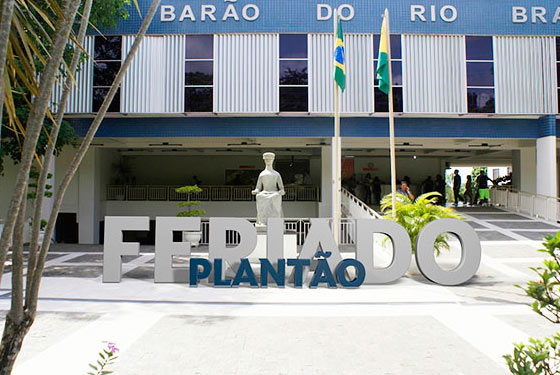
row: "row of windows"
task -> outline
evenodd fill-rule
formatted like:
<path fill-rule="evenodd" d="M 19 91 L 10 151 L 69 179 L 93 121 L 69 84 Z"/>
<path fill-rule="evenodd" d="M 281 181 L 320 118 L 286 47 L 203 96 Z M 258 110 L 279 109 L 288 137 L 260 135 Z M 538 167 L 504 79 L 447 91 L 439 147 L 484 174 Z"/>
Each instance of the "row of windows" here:
<path fill-rule="evenodd" d="M 279 100 L 280 112 L 308 112 L 308 37 L 303 34 L 282 34 L 279 39 L 280 48 Z M 213 36 L 208 35 L 187 36 L 185 60 L 185 112 L 213 112 L 214 59 Z M 469 113 L 495 113 L 493 37 L 475 36 L 466 36 L 467 97 Z M 122 38 L 118 36 L 95 38 L 93 88 L 93 112 L 98 111 L 121 65 L 122 53 Z M 403 112 L 402 48 L 400 35 L 391 35 L 394 107 L 396 112 Z M 379 90 L 379 82 L 374 78 L 374 88 L 375 112 L 388 112 L 388 96 Z M 377 63 L 380 36 L 375 34 L 373 43 L 374 59 L 374 76 Z M 110 112 L 120 112 L 120 93 L 117 93 L 109 108 Z M 557 38 L 557 60 L 559 99 L 560 101 L 560 38 Z"/>

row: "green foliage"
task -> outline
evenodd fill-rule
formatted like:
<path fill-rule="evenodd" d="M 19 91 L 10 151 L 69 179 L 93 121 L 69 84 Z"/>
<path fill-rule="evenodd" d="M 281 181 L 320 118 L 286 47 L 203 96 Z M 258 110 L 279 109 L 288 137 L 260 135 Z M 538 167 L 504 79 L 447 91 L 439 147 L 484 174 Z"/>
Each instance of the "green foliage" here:
<path fill-rule="evenodd" d="M 37 195 L 38 181 L 40 174 L 39 170 L 33 167 L 30 171 L 29 176 L 28 190 L 27 197 L 28 200 L 36 199 Z M 49 198 L 53 196 L 53 194 L 50 190 L 52 189 L 52 185 L 46 183 L 45 187 L 45 191 L 43 193 L 45 197 Z M 52 174 L 48 172 L 47 176 L 47 180 L 52 178 Z"/>
<path fill-rule="evenodd" d="M 106 29 L 104 30 L 114 29 L 120 19 L 127 19 L 129 16 L 129 9 L 131 5 L 131 0 L 94 0 L 90 16 L 90 23 L 98 29 Z"/>
<path fill-rule="evenodd" d="M 196 185 L 188 185 L 174 189 L 175 193 L 184 194 L 187 196 L 187 200 L 182 202 L 177 203 L 179 208 L 186 208 L 186 211 L 181 211 L 175 216 L 180 217 L 196 217 L 204 215 L 207 211 L 200 209 L 193 209 L 192 207 L 200 204 L 202 202 L 195 200 L 191 199 L 193 195 L 204 191 Z"/>
<path fill-rule="evenodd" d="M 527 295 L 535 300 L 531 305 L 533 310 L 553 323 L 560 324 L 560 231 L 554 236 L 547 236 L 543 243 L 544 249 L 538 250 L 550 255 L 552 259 L 544 259 L 543 267 L 531 268 L 539 277 L 538 281 L 529 281 L 526 287 L 517 286 L 524 290 Z M 515 345 L 513 355 L 503 355 L 512 374 L 521 375 L 551 375 L 560 373 L 560 332 L 551 337 L 539 340 L 530 337 L 528 345 L 521 343 Z"/>
<path fill-rule="evenodd" d="M 515 345 L 513 355 L 507 355 L 503 356 L 506 361 L 511 373 L 517 375 L 552 375 L 560 373 L 560 332 L 550 338 L 545 338 L 543 341 L 531 338 L 528 345 L 521 343 Z"/>
<path fill-rule="evenodd" d="M 546 253 L 552 257 L 543 261 L 543 266 L 535 268 L 531 268 L 539 277 L 539 281 L 532 281 L 528 282 L 526 287 L 519 287 L 525 291 L 526 295 L 534 299 L 532 306 L 532 310 L 554 323 L 560 323 L 560 231 L 554 236 L 547 236 L 543 244 L 544 248 L 538 251 Z"/>
<path fill-rule="evenodd" d="M 433 221 L 445 218 L 451 218 L 463 220 L 464 218 L 452 209 L 437 205 L 437 200 L 442 195 L 434 191 L 420 196 L 413 202 L 409 197 L 402 194 L 397 194 L 396 199 L 396 205 L 394 209 L 396 212 L 396 218 L 393 218 L 392 195 L 390 194 L 384 197 L 381 202 L 381 209 L 384 213 L 384 219 L 393 220 L 403 226 L 409 234 L 413 250 L 414 251 L 418 235 L 423 228 L 429 223 Z M 436 240 L 434 244 L 434 250 L 437 256 L 444 249 L 448 250 L 449 246 L 448 241 L 450 237 L 446 234 L 441 234 Z"/>

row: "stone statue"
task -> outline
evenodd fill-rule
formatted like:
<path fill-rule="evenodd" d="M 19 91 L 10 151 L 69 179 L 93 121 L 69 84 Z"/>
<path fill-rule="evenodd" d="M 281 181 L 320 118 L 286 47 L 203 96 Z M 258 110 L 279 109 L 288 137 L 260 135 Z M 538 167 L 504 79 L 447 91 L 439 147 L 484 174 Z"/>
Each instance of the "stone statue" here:
<path fill-rule="evenodd" d="M 282 205 L 282 196 L 285 195 L 283 182 L 280 174 L 272 168 L 275 157 L 275 153 L 268 152 L 263 154 L 263 158 L 266 166 L 265 170 L 260 173 L 255 190 L 251 191 L 253 195 L 256 195 L 257 211 L 257 227 L 265 227 L 268 218 L 283 218 Z"/>

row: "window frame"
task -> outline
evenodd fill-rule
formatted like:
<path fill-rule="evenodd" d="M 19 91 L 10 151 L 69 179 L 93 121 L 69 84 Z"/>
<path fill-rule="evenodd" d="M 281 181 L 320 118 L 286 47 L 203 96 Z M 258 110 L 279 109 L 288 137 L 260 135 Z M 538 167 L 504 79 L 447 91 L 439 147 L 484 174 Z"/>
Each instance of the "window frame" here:
<path fill-rule="evenodd" d="M 465 73 L 466 95 L 466 104 L 467 114 L 496 114 L 496 87 L 495 64 L 494 44 L 494 40 L 493 36 L 483 36 L 465 35 Z M 480 85 L 469 85 L 469 81 L 468 66 L 472 63 L 488 63 L 492 64 L 492 76 L 493 80 L 492 85 L 488 86 Z M 467 59 L 468 49 L 468 43 L 467 41 L 469 37 L 474 37 L 478 38 L 485 37 L 491 39 L 492 53 L 492 59 Z M 471 111 L 469 105 L 469 92 L 471 89 L 476 90 L 492 90 L 493 94 L 494 103 L 494 107 L 492 112 L 479 111 Z"/>
<path fill-rule="evenodd" d="M 112 86 L 100 85 L 95 85 L 95 77 L 96 63 L 119 63 L 119 70 L 122 66 L 123 58 L 123 35 L 109 35 L 103 36 L 95 35 L 94 40 L 92 61 L 91 102 L 91 107 L 92 113 L 96 113 L 100 110 L 94 108 L 94 93 L 96 89 L 110 90 Z M 120 59 L 104 59 L 106 58 L 96 59 L 95 56 L 95 49 L 97 44 L 97 40 L 108 38 L 106 37 L 116 38 L 114 37 L 120 38 L 120 49 L 121 47 Z M 110 108 L 113 104 L 115 100 L 119 100 L 119 109 L 117 112 L 113 111 L 106 111 L 109 113 L 122 113 L 122 98 L 121 94 L 122 92 L 119 86 L 119 88 L 109 107 Z"/>
<path fill-rule="evenodd" d="M 373 109 L 374 113 L 378 113 L 382 114 L 389 113 L 389 110 L 385 111 L 378 111 L 376 108 L 376 94 L 379 90 L 379 83 L 376 79 L 376 75 L 378 60 L 378 52 L 376 55 L 376 37 L 379 37 L 379 42 L 377 46 L 377 52 L 379 51 L 379 47 L 381 36 L 380 34 L 373 34 L 372 42 L 373 58 Z M 402 34 L 390 34 L 389 38 L 394 37 L 399 37 L 400 41 L 400 58 L 391 58 L 392 68 L 394 63 L 400 64 L 401 70 L 401 78 L 402 82 L 398 85 L 392 84 L 392 88 L 400 89 L 401 93 L 402 111 L 395 111 L 395 113 L 404 113 L 404 80 L 402 79 L 403 73 L 403 53 Z M 397 100 L 397 96 L 393 95 L 393 107 L 395 107 L 395 100 Z M 389 103 L 388 95 L 381 92 L 381 94 L 387 96 L 387 106 Z M 393 47 L 391 45 L 391 52 L 393 51 Z M 394 81 L 394 75 L 391 80 Z"/>
<path fill-rule="evenodd" d="M 309 34 L 299 33 L 279 33 L 278 36 L 278 62 L 277 66 L 278 72 L 278 111 L 282 113 L 309 113 L 310 106 L 309 83 L 309 49 L 310 41 Z M 306 62 L 307 82 L 305 85 L 286 84 L 281 84 L 280 82 L 282 74 L 281 67 L 281 61 L 302 61 Z M 282 111 L 282 97 L 281 93 L 283 88 L 306 88 L 307 92 L 307 99 L 306 110 L 302 111 Z M 282 35 L 300 35 L 305 36 L 306 42 L 306 57 L 281 57 L 281 39 Z"/>
<path fill-rule="evenodd" d="M 216 74 L 215 51 L 215 41 L 214 34 L 190 34 L 185 36 L 185 53 L 183 62 L 185 71 L 183 82 L 184 100 L 183 107 L 184 113 L 195 113 L 199 114 L 210 113 L 214 113 L 215 99 L 215 78 Z M 212 62 L 212 85 L 192 84 L 187 84 L 187 73 L 186 69 L 189 62 Z M 187 111 L 188 102 L 187 99 L 187 90 L 190 89 L 212 89 L 212 107 L 210 111 Z M 199 37 L 201 36 L 206 36 L 211 38 L 212 42 L 212 58 L 187 58 L 187 46 L 189 37 Z"/>

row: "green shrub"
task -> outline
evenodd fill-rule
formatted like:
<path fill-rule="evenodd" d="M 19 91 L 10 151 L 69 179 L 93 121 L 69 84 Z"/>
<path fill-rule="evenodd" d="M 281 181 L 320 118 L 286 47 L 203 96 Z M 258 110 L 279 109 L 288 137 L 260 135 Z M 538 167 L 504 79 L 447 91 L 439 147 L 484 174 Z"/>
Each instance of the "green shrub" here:
<path fill-rule="evenodd" d="M 433 221 L 445 218 L 452 218 L 462 220 L 465 218 L 452 209 L 437 205 L 437 202 L 441 194 L 436 192 L 430 192 L 420 196 L 414 201 L 402 194 L 397 194 L 395 210 L 397 218 L 393 218 L 392 195 L 390 194 L 384 197 L 381 202 L 381 208 L 384 213 L 384 219 L 393 220 L 404 227 L 410 236 L 413 251 L 414 251 L 417 237 L 421 230 L 429 223 Z M 448 250 L 449 246 L 448 241 L 450 237 L 446 234 L 439 235 L 434 244 L 434 250 L 438 256 L 442 249 Z"/>
<path fill-rule="evenodd" d="M 542 267 L 531 268 L 539 277 L 538 281 L 529 281 L 526 287 L 517 286 L 525 291 L 526 295 L 534 299 L 531 306 L 534 311 L 548 320 L 556 324 L 560 323 L 560 231 L 554 236 L 547 236 L 543 243 L 544 249 L 538 250 L 550 255 L 553 259 L 544 259 Z M 515 345 L 513 355 L 503 355 L 512 374 L 527 375 L 551 375 L 560 373 L 560 332 L 551 337 L 540 340 L 531 338 L 528 345 L 521 343 Z"/>
<path fill-rule="evenodd" d="M 511 373 L 517 375 L 551 375 L 560 373 L 560 332 L 550 338 L 545 338 L 543 341 L 531 338 L 528 345 L 521 343 L 515 345 L 513 355 L 508 355 L 504 356 Z"/>

